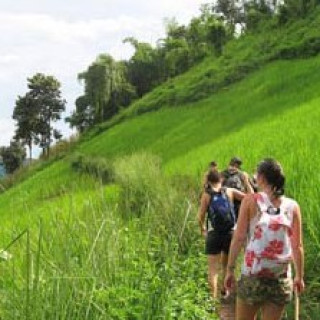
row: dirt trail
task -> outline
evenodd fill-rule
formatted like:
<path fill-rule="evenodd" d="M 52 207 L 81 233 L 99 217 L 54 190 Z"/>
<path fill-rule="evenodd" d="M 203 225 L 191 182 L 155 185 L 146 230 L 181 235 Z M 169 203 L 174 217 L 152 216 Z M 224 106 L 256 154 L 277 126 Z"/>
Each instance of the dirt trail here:
<path fill-rule="evenodd" d="M 232 302 L 226 303 L 222 302 L 221 305 L 219 315 L 221 320 L 234 320 L 235 318 L 235 305 L 234 301 Z"/>
<path fill-rule="evenodd" d="M 235 294 L 231 294 L 226 300 L 222 299 L 221 298 L 221 302 L 219 312 L 219 316 L 221 320 L 235 320 Z"/>

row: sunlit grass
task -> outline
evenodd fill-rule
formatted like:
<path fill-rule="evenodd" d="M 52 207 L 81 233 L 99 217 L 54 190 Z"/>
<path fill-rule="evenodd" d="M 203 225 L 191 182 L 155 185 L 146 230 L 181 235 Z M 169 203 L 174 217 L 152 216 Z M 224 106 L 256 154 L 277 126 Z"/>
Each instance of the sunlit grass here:
<path fill-rule="evenodd" d="M 319 309 L 319 264 L 320 240 L 318 205 L 320 191 L 319 148 L 320 134 L 315 126 L 320 120 L 320 93 L 318 89 L 320 81 L 320 56 L 312 59 L 289 62 L 278 61 L 253 74 L 245 80 L 205 100 L 175 109 L 166 108 L 122 123 L 79 146 L 77 152 L 84 155 L 89 164 L 92 158 L 96 166 L 103 157 L 112 163 L 114 178 L 113 185 L 105 185 L 96 173 L 74 171 L 72 167 L 73 155 L 53 163 L 29 177 L 0 196 L 2 227 L 0 242 L 2 248 L 25 229 L 29 230 L 29 243 L 25 234 L 8 250 L 13 259 L 1 262 L 1 292 L 0 315 L 5 319 L 207 319 L 216 317 L 207 312 L 210 308 L 206 283 L 206 258 L 202 253 L 204 240 L 199 237 L 195 217 L 199 188 L 199 180 L 209 161 L 215 159 L 222 168 L 232 155 L 239 154 L 243 159 L 247 170 L 252 172 L 260 159 L 266 156 L 276 157 L 283 165 L 288 178 L 287 193 L 299 201 L 302 207 L 307 257 L 306 266 L 307 293 L 302 300 L 303 319 L 314 319 Z M 288 319 L 292 319 L 289 307 Z"/>

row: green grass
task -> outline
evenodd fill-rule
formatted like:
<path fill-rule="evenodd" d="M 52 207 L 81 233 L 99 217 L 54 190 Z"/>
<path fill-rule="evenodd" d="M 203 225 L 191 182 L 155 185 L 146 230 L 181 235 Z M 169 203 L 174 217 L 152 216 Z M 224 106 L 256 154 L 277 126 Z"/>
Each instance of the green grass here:
<path fill-rule="evenodd" d="M 151 112 L 166 107 L 177 107 L 186 105 L 209 97 L 216 92 L 228 88 L 231 84 L 235 83 L 274 60 L 285 59 L 309 58 L 318 54 L 320 50 L 320 36 L 319 32 L 320 18 L 320 9 L 318 8 L 304 19 L 298 19 L 288 24 L 281 26 L 275 21 L 268 22 L 261 26 L 260 30 L 244 35 L 227 43 L 220 57 L 211 56 L 207 58 L 202 62 L 185 73 L 175 78 L 168 81 L 143 97 L 109 121 L 96 127 L 89 136 L 96 134 L 121 122 L 125 119 L 132 118 L 147 112 Z"/>
<path fill-rule="evenodd" d="M 281 61 L 269 65 L 264 69 L 253 74 L 243 81 L 224 90 L 220 93 L 209 98 L 180 108 L 165 108 L 156 112 L 140 116 L 129 121 L 119 124 L 80 146 L 79 150 L 87 154 L 112 157 L 145 150 L 157 154 L 166 162 L 187 153 L 202 145 L 216 141 L 227 134 L 235 133 L 251 123 L 272 119 L 292 108 L 299 107 L 304 103 L 319 97 L 318 86 L 320 75 L 314 71 L 320 68 L 320 57 L 307 60 Z M 203 157 L 202 168 L 208 162 L 208 158 Z"/>
<path fill-rule="evenodd" d="M 283 165 L 288 178 L 287 193 L 298 200 L 302 207 L 306 247 L 306 268 L 307 292 L 303 299 L 302 319 L 316 319 L 319 312 L 319 264 L 320 240 L 318 202 L 320 192 L 319 149 L 320 134 L 316 126 L 320 119 L 320 93 L 318 89 L 320 81 L 320 55 L 309 59 L 276 61 L 252 73 L 243 80 L 212 94 L 205 92 L 205 99 L 185 104 L 183 99 L 173 108 L 169 108 L 169 95 L 165 96 L 164 108 L 113 125 L 110 129 L 79 144 L 76 153 L 32 171 L 19 183 L 0 195 L 0 209 L 2 220 L 2 229 L 0 241 L 2 248 L 23 230 L 29 227 L 30 243 L 25 235 L 9 249 L 14 259 L 1 263 L 0 314 L 4 319 L 212 319 L 216 316 L 209 313 L 210 305 L 206 283 L 206 258 L 202 253 L 204 240 L 199 237 L 195 219 L 199 180 L 209 161 L 215 159 L 222 169 L 232 155 L 240 155 L 244 160 L 246 169 L 253 172 L 258 161 L 267 156 L 276 157 Z M 193 94 L 188 84 L 203 77 L 204 63 L 172 82 L 176 91 L 184 90 L 185 97 Z M 97 175 L 101 167 L 112 171 L 112 184 L 104 185 Z M 83 156 L 81 171 L 76 171 L 71 168 L 77 153 Z M 146 105 L 163 89 L 159 88 L 139 102 Z M 246 52 L 241 52 L 238 59 L 244 59 Z M 293 318 L 289 307 L 287 319 Z"/>

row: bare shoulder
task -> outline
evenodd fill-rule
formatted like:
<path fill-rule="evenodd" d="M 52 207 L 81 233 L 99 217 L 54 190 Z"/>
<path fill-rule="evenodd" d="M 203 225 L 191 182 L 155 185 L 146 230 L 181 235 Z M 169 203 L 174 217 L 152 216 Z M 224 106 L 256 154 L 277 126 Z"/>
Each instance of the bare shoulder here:
<path fill-rule="evenodd" d="M 246 194 L 243 199 L 243 205 L 247 205 L 245 206 L 255 208 L 256 206 L 256 202 L 257 194 Z"/>
<path fill-rule="evenodd" d="M 234 191 L 235 189 L 227 187 L 225 187 L 225 192 L 226 192 L 228 196 L 232 198 L 233 196 Z"/>
<path fill-rule="evenodd" d="M 211 197 L 209 193 L 207 191 L 203 191 L 201 198 L 202 201 L 209 202 Z"/>
<path fill-rule="evenodd" d="M 241 208 L 240 210 L 244 212 L 248 219 L 248 221 L 252 219 L 256 214 L 257 212 L 257 204 L 256 197 L 257 199 L 257 194 L 246 194 L 243 199 L 241 204 Z"/>
<path fill-rule="evenodd" d="M 293 199 L 289 199 L 290 201 L 290 205 L 292 212 L 294 216 L 300 216 L 301 214 L 300 206 L 297 201 Z"/>

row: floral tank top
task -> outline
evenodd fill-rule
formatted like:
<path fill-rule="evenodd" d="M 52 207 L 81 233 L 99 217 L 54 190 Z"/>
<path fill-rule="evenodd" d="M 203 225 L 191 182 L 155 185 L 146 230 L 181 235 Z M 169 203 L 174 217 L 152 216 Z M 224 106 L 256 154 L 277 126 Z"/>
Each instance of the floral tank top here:
<path fill-rule="evenodd" d="M 278 209 L 274 207 L 268 197 L 265 193 L 257 193 L 255 197 L 258 209 L 257 215 L 251 220 L 250 224 L 249 237 L 247 246 L 245 252 L 244 262 L 242 268 L 242 274 L 248 276 L 253 276 L 273 278 L 286 277 L 291 277 L 291 267 L 290 263 L 292 260 L 291 235 L 292 231 L 293 213 L 297 203 L 293 200 L 282 196 L 281 206 Z"/>

